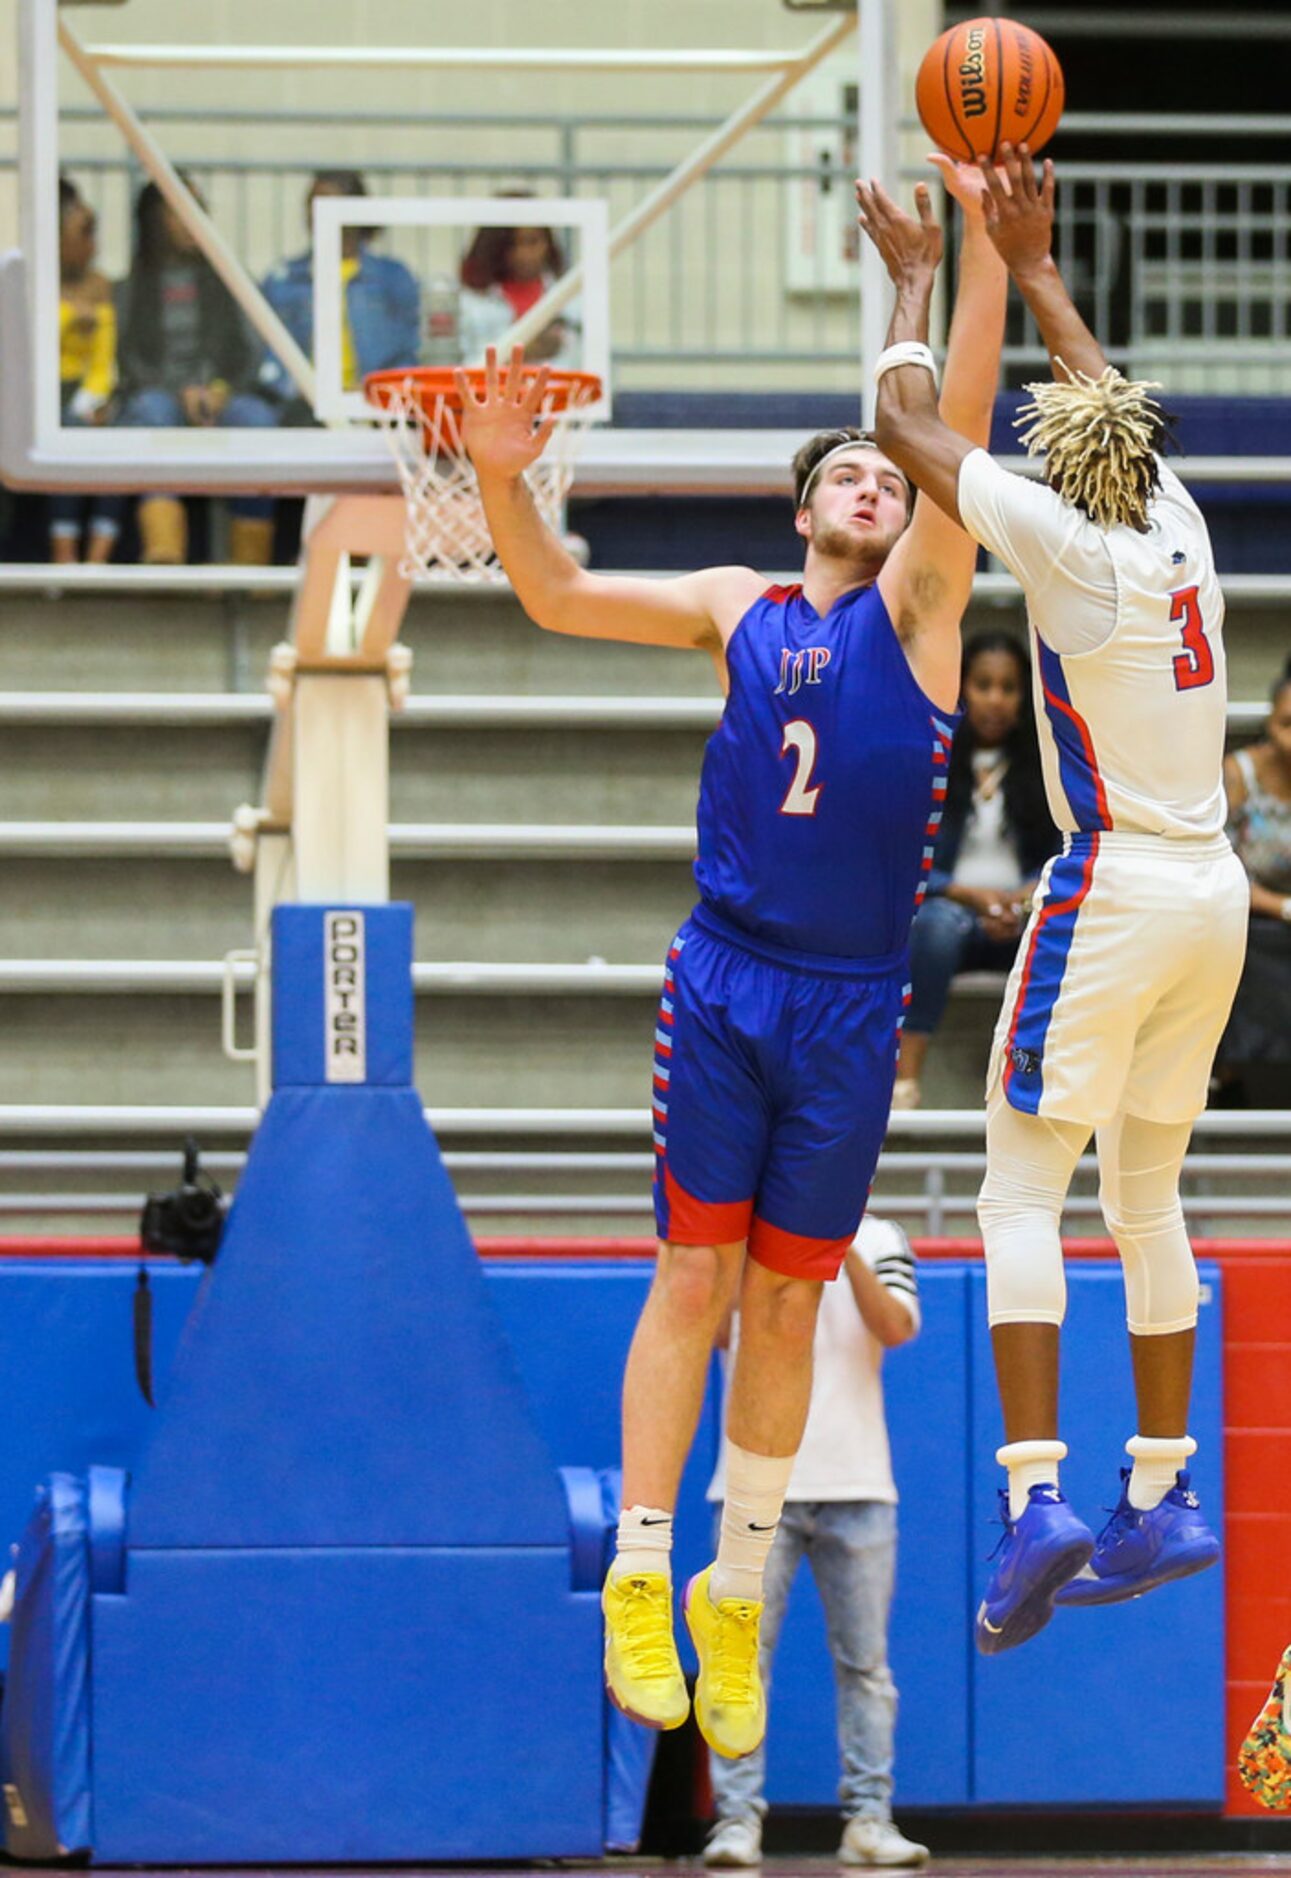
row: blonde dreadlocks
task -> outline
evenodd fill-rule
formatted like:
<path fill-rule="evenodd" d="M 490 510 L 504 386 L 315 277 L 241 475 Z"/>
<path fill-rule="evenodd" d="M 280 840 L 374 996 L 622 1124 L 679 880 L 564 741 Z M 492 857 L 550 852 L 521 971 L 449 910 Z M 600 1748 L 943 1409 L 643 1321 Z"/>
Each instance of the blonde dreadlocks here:
<path fill-rule="evenodd" d="M 1047 480 L 1063 500 L 1083 510 L 1099 529 L 1126 524 L 1141 531 L 1146 527 L 1148 502 L 1159 486 L 1156 454 L 1165 434 L 1166 418 L 1150 392 L 1162 388 L 1154 383 L 1127 381 L 1117 369 L 1108 365 L 1098 378 L 1070 369 L 1056 356 L 1054 362 L 1066 377 L 1024 387 L 1034 400 L 1019 411 L 1014 425 L 1031 424 L 1020 436 L 1029 454 L 1045 456 Z"/>

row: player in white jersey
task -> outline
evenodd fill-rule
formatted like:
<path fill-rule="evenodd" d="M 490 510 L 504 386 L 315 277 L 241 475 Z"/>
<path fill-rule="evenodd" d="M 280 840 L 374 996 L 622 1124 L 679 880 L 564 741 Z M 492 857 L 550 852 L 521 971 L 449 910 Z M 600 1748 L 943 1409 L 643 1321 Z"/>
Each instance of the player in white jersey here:
<path fill-rule="evenodd" d="M 985 163 L 988 230 L 1038 325 L 1054 366 L 1054 382 L 1033 386 L 1025 443 L 1045 460 L 1043 483 L 1008 474 L 938 419 L 926 339 L 932 273 L 910 268 L 909 221 L 876 184 L 858 186 L 862 225 L 883 253 L 899 292 L 886 352 L 879 361 L 878 443 L 919 488 L 1005 562 L 1025 591 L 1034 646 L 1035 699 L 1050 809 L 1066 841 L 1041 878 L 997 1026 L 987 1083 L 987 1172 L 978 1207 L 987 1264 L 989 1316 L 1005 1427 L 1005 1542 L 977 1618 L 978 1648 L 993 1654 L 1022 1642 L 1049 1621 L 1054 1604 L 1116 1602 L 1211 1565 L 1219 1552 L 1190 1488 L 1188 1414 L 1199 1285 L 1179 1202 L 1178 1175 L 1243 963 L 1249 888 L 1225 838 L 1222 763 L 1226 708 L 1221 596 L 1204 518 L 1160 456 L 1167 424 L 1150 391 L 1115 372 L 1071 301 L 1052 257 L 1053 165 L 1038 179 L 1028 151 L 1003 148 L 1003 176 Z M 1059 1221 L 1071 1173 L 1097 1130 L 1101 1207 L 1123 1263 L 1138 1418 L 1120 1502 L 1097 1542 L 1058 1491 L 1058 1355 L 1066 1299 Z M 933 221 L 927 190 L 919 191 L 920 221 Z"/>

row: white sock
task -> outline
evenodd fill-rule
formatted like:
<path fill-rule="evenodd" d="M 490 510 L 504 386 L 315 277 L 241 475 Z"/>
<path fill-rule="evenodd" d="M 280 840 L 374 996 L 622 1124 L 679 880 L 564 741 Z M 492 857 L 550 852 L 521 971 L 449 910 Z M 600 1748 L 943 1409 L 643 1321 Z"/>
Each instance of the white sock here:
<path fill-rule="evenodd" d="M 1029 1504 L 1029 1494 L 1031 1486 L 1046 1484 L 1057 1488 L 1059 1480 L 1059 1463 L 1066 1458 L 1068 1451 L 1065 1442 L 1044 1440 L 1015 1442 L 1003 1446 L 996 1451 L 996 1461 L 1007 1470 L 1010 1519 L 1017 1521 Z"/>
<path fill-rule="evenodd" d="M 718 1552 L 709 1583 L 709 1597 L 715 1603 L 731 1597 L 754 1603 L 761 1600 L 764 1567 L 777 1529 L 795 1456 L 770 1457 L 745 1450 L 728 1440 L 726 1447 L 726 1490 Z"/>
<path fill-rule="evenodd" d="M 627 1575 L 647 1573 L 661 1574 L 671 1580 L 671 1554 L 673 1539 L 673 1515 L 664 1509 L 638 1505 L 621 1510 L 617 1527 L 616 1554 L 610 1568 L 611 1580 Z"/>
<path fill-rule="evenodd" d="M 1159 1505 L 1169 1491 L 1175 1486 L 1177 1473 L 1196 1451 L 1196 1441 L 1190 1437 L 1152 1438 L 1135 1435 L 1126 1444 L 1126 1452 L 1132 1457 L 1133 1465 L 1127 1489 L 1130 1505 L 1139 1510 L 1149 1510 Z"/>

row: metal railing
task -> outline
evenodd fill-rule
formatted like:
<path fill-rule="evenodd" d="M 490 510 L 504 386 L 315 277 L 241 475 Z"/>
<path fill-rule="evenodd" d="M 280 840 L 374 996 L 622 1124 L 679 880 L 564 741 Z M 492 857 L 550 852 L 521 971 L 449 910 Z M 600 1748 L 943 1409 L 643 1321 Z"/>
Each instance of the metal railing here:
<path fill-rule="evenodd" d="M 0 593 L 25 593 L 57 600 L 66 594 L 184 595 L 195 599 L 245 595 L 275 595 L 289 599 L 299 585 L 299 571 L 291 567 L 247 568 L 225 564 L 174 567 L 121 564 L 55 566 L 44 562 L 0 563 Z M 1233 457 L 1185 457 L 1179 464 L 1189 483 L 1276 484 L 1291 482 L 1291 457 Z M 1221 573 L 1220 578 L 1229 607 L 1281 604 L 1291 599 L 1291 574 Z M 1023 605 L 1022 593 L 1013 577 L 1004 573 L 979 573 L 974 577 L 972 600 Z M 479 584 L 464 584 L 425 590 L 424 597 L 454 606 L 497 602 L 499 589 Z M 794 581 L 802 568 L 767 572 L 768 580 Z M 1003 457 L 997 459 L 1005 468 L 1020 469 L 1027 460 Z M 668 578 L 668 570 L 647 570 L 646 578 Z M 768 433 L 752 432 L 753 439 L 762 440 Z M 353 575 L 356 587 L 363 576 Z"/>
<path fill-rule="evenodd" d="M 526 728 L 712 730 L 721 716 L 721 698 L 700 696 L 652 697 L 553 695 L 415 695 L 390 719 L 394 730 L 522 729 Z M 247 724 L 268 725 L 274 717 L 274 704 L 266 693 L 132 693 L 0 692 L 0 726 L 154 727 L 230 727 Z M 1230 734 L 1247 735 L 1261 728 L 1269 707 L 1264 700 L 1229 701 L 1228 726 Z"/>
<path fill-rule="evenodd" d="M 426 1116 L 441 1138 L 490 1142 L 488 1147 L 448 1146 L 444 1156 L 466 1215 L 474 1220 L 531 1218 L 549 1223 L 623 1219 L 649 1232 L 652 1155 L 644 1148 L 506 1146 L 506 1141 L 649 1139 L 647 1110 L 429 1110 Z M 175 1172 L 178 1144 L 187 1133 L 221 1141 L 249 1136 L 257 1117 L 251 1109 L 0 1109 L 0 1139 L 154 1139 L 173 1143 L 167 1148 L 51 1147 L 0 1150 L 0 1217 L 134 1217 L 143 1190 Z M 1190 1226 L 1201 1237 L 1211 1221 L 1230 1233 L 1235 1223 L 1279 1237 L 1291 1229 L 1291 1211 L 1284 1191 L 1291 1172 L 1291 1113 L 1278 1111 L 1219 1112 L 1200 1117 L 1183 1174 L 1183 1204 Z M 907 1112 L 892 1117 L 873 1197 L 874 1209 L 911 1221 L 923 1233 L 974 1236 L 975 1195 L 985 1167 L 983 1114 L 977 1111 Z M 1086 1154 L 1077 1168 L 1064 1216 L 1073 1232 L 1100 1220 L 1095 1158 Z M 218 1179 L 235 1181 L 247 1158 L 242 1150 L 218 1146 L 204 1154 L 203 1163 Z M 86 1187 L 92 1176 L 116 1180 L 115 1186 Z M 1244 1143 L 1238 1151 L 1209 1145 L 1227 1139 Z M 26 1183 L 21 1189 L 6 1186 L 14 1176 Z M 1263 1141 L 1270 1145 L 1257 1153 L 1249 1144 Z"/>
<path fill-rule="evenodd" d="M 398 860 L 487 859 L 618 860 L 694 860 L 696 835 L 692 825 L 449 823 L 392 824 L 388 827 L 391 857 Z M 0 857 L 38 854 L 52 858 L 229 860 L 232 831 L 229 822 L 201 821 L 0 821 Z"/>
<path fill-rule="evenodd" d="M 59 599 L 65 594 L 92 593 L 189 596 L 194 599 L 256 594 L 291 597 L 299 582 L 299 571 L 292 566 L 246 567 L 229 564 L 170 566 L 122 564 L 56 566 L 45 562 L 0 563 L 0 593 L 27 593 Z M 1184 457 L 1180 465 L 1189 482 L 1242 483 L 1281 483 L 1291 481 L 1291 457 L 1232 457 Z M 1221 573 L 1220 577 L 1229 606 L 1286 602 L 1291 598 L 1291 573 Z M 975 601 L 1023 603 L 1017 581 L 1005 573 L 977 573 L 971 594 Z M 455 608 L 464 604 L 496 602 L 498 589 L 464 583 L 451 588 L 427 589 L 422 597 L 437 598 Z M 768 570 L 768 580 L 792 580 L 800 569 Z M 1007 469 L 1020 469 L 1026 459 L 996 458 Z M 645 578 L 669 578 L 669 570 L 645 570 Z M 357 587 L 363 575 L 356 572 L 351 578 Z M 753 432 L 755 440 L 767 433 Z"/>
<path fill-rule="evenodd" d="M 251 990 L 256 976 L 250 960 L 222 961 L 150 959 L 0 959 L 0 995 L 90 995 L 127 996 L 220 995 L 228 977 L 236 990 Z M 658 997 L 662 971 L 659 963 L 609 963 L 598 957 L 579 962 L 423 962 L 412 965 L 413 992 L 424 995 Z M 1005 981 L 1002 974 L 991 972 L 962 973 L 953 981 L 957 996 L 978 997 L 999 996 Z"/>

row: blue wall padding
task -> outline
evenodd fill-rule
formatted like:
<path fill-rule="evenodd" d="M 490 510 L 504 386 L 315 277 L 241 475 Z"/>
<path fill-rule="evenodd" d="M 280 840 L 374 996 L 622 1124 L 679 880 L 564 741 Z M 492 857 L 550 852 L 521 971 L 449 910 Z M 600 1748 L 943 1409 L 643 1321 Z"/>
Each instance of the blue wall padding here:
<path fill-rule="evenodd" d="M 904 1500 L 892 1654 L 902 1700 L 898 1729 L 897 1805 L 1164 1803 L 1215 1804 L 1222 1714 L 1222 1568 L 1123 1607 L 1059 1613 L 1049 1631 L 1007 1658 L 978 1659 L 968 1629 L 995 1541 L 997 1412 L 979 1267 L 929 1262 L 921 1268 L 926 1322 L 920 1340 L 888 1357 L 885 1374 L 897 1476 Z M 0 1262 L 0 1369 L 8 1389 L 0 1465 L 0 1542 L 24 1528 L 35 1482 L 57 1467 L 82 1472 L 95 1459 L 129 1465 L 149 1419 L 132 1377 L 129 1266 Z M 543 1439 L 557 1463 L 603 1468 L 618 1460 L 618 1400 L 623 1359 L 650 1276 L 648 1263 L 486 1263 L 485 1284 L 501 1315 Z M 1069 1264 L 1071 1306 L 1065 1342 L 1063 1424 L 1072 1452 L 1062 1477 L 1085 1517 L 1097 1523 L 1114 1494 L 1132 1403 L 1119 1274 L 1113 1262 Z M 779 1657 L 771 1724 L 770 1793 L 785 1804 L 833 1805 L 837 1775 L 832 1679 L 815 1591 L 806 1572 L 798 1581 Z M 1195 1394 L 1196 1477 L 1213 1524 L 1222 1522 L 1218 1271 L 1205 1266 Z M 711 1516 L 702 1499 L 714 1453 L 716 1398 L 711 1379 L 701 1430 L 684 1479 L 678 1514 L 678 1580 L 710 1556 Z M 156 1372 L 163 1394 L 195 1272 L 154 1266 Z M 1160 1753 L 1160 1727 L 1144 1725 L 1145 1702 L 1163 1700 L 1176 1753 Z"/>
<path fill-rule="evenodd" d="M 363 935 L 363 1023 L 367 1085 L 407 1087 L 412 1083 L 413 1005 L 412 965 L 413 929 L 411 905 L 397 904 L 349 908 L 289 904 L 274 909 L 272 925 L 273 961 L 272 1054 L 274 1087 L 328 1084 L 327 1061 L 330 1040 L 335 1041 L 327 1023 L 325 921 L 327 913 L 353 914 L 361 918 Z"/>
<path fill-rule="evenodd" d="M 255 1135 L 217 1263 L 205 1280 L 159 1400 L 154 1429 L 134 1469 L 129 1547 L 548 1545 L 567 1548 L 567 1512 L 553 1461 L 533 1424 L 512 1351 L 489 1298 L 478 1260 L 415 1091 L 375 1089 L 279 1089 Z"/>
<path fill-rule="evenodd" d="M 639 391 L 616 389 L 614 400 L 615 425 L 628 428 L 757 429 L 791 428 L 806 434 L 850 421 L 851 413 L 837 392 L 789 390 L 761 391 L 706 390 L 670 391 L 655 387 Z M 1192 455 L 1291 456 L 1291 396 L 1178 393 L 1168 387 L 1163 401 L 1176 420 L 1180 447 Z M 1010 421 L 1030 395 L 1020 390 L 1003 390 L 997 394 L 991 432 L 990 450 L 1007 455 L 1018 453 L 1017 435 Z"/>
<path fill-rule="evenodd" d="M 898 1800 L 909 1805 L 963 1805 L 970 1799 L 970 1713 L 964 1696 L 972 1647 L 966 1589 L 971 1511 L 965 1493 L 965 1435 L 970 1407 L 968 1287 L 965 1267 L 925 1262 L 920 1271 L 924 1327 L 918 1340 L 885 1356 L 884 1379 L 895 1476 L 900 1494 L 897 1584 L 891 1639 L 892 1670 L 900 1692 L 897 1735 Z M 826 1643 L 823 1611 L 806 1563 L 795 1584 L 776 1660 L 768 1733 L 768 1796 L 774 1803 L 836 1805 L 839 1773 L 833 1662 Z"/>
<path fill-rule="evenodd" d="M 1023 1648 L 993 1659 L 973 1658 L 974 1799 L 981 1803 L 1110 1804 L 1143 1800 L 1221 1806 L 1224 1796 L 1224 1563 L 1217 1568 L 1119 1606 L 1058 1612 L 1048 1628 Z M 1096 1531 L 1119 1496 L 1125 1441 L 1136 1429 L 1120 1270 L 1114 1265 L 1081 1263 L 1068 1266 L 1069 1299 L 1062 1378 L 1061 1428 L 1071 1453 L 1062 1466 L 1062 1490 Z M 980 1598 L 987 1555 L 999 1537 L 995 1493 L 1002 1476 L 992 1457 L 1003 1437 L 990 1360 L 983 1271 L 971 1273 L 974 1386 L 970 1453 L 974 1559 L 968 1594 Z M 1221 1279 L 1218 1267 L 1203 1263 L 1191 1431 L 1199 1443 L 1192 1476 L 1215 1530 L 1223 1531 Z"/>
<path fill-rule="evenodd" d="M 0 1721 L 5 1789 L 5 1846 L 13 1859 L 47 1859 L 90 1848 L 92 1840 L 89 1667 L 89 1564 L 85 1484 L 67 1474 L 55 1473 L 37 1491 L 36 1506 L 16 1552 L 16 1593 L 9 1666 Z"/>
<path fill-rule="evenodd" d="M 538 1428 L 559 1464 L 580 1463 L 600 1469 L 616 1468 L 620 1459 L 620 1403 L 623 1371 L 631 1338 L 653 1274 L 651 1262 L 507 1261 L 488 1266 L 489 1290 L 516 1351 Z M 673 1567 L 677 1586 L 712 1560 L 712 1516 L 704 1497 L 715 1464 L 720 1430 L 720 1384 L 717 1360 L 711 1364 L 698 1430 L 682 1479 L 676 1510 Z M 688 1634 L 680 1625 L 678 1640 L 683 1666 L 693 1671 L 695 1664 Z"/>
<path fill-rule="evenodd" d="M 127 1596 L 94 1599 L 95 1858 L 101 1863 L 321 1863 L 599 1856 L 602 1830 L 603 1721 L 597 1596 L 571 1593 L 566 1551 L 516 1547 L 491 1549 L 131 1552 Z"/>

